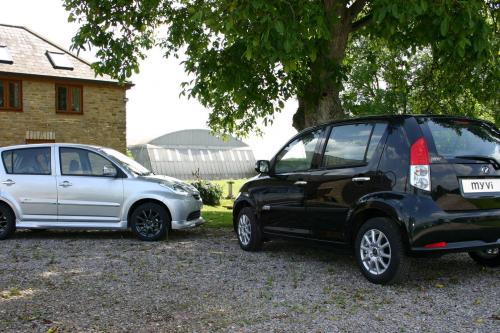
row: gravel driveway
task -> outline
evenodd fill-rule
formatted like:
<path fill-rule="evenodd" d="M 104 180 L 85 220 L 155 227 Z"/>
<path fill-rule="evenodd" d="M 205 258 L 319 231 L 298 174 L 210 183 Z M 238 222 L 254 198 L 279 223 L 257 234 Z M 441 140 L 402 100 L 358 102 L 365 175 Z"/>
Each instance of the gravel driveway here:
<path fill-rule="evenodd" d="M 500 275 L 498 270 L 478 267 L 464 254 L 447 256 L 437 259 L 413 261 L 412 278 L 404 285 L 385 287 L 371 284 L 362 277 L 352 256 L 331 249 L 313 248 L 300 244 L 282 241 L 267 242 L 262 253 L 247 253 L 240 250 L 234 235 L 229 229 L 202 229 L 172 233 L 169 241 L 153 243 L 140 242 L 126 232 L 17 232 L 14 238 L 0 243 L 0 331 L 72 332 L 77 331 L 129 331 L 208 332 L 219 331 L 242 332 L 367 332 L 500 332 Z"/>

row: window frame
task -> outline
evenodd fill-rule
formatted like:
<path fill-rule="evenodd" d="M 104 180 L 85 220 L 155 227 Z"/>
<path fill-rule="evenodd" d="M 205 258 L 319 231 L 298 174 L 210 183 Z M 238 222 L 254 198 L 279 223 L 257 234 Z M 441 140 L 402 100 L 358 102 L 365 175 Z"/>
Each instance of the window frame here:
<path fill-rule="evenodd" d="M 319 126 L 303 132 L 299 133 L 286 143 L 278 152 L 273 158 L 271 164 L 270 173 L 274 175 L 284 175 L 288 174 L 305 172 L 315 170 L 321 168 L 321 163 L 318 164 L 318 159 L 320 159 L 322 155 L 321 154 L 322 148 L 324 144 L 327 137 L 325 135 L 330 132 L 328 126 Z M 277 158 L 286 148 L 290 146 L 294 141 L 301 140 L 307 135 L 316 131 L 321 131 L 319 138 L 314 150 L 314 154 L 308 169 L 300 170 L 296 170 L 284 173 L 276 173 Z"/>
<path fill-rule="evenodd" d="M 115 163 L 108 158 L 99 153 L 95 151 L 83 148 L 75 147 L 58 147 L 58 157 L 59 161 L 58 162 L 59 174 L 63 177 L 86 177 L 107 178 L 111 179 L 116 178 L 122 178 L 121 176 L 123 172 Z M 70 149 L 83 151 L 87 153 L 93 153 L 101 157 L 110 163 L 116 170 L 116 176 L 95 175 L 91 174 L 67 174 L 63 173 L 61 153 L 62 149 Z M 80 156 L 80 153 L 77 154 Z"/>
<path fill-rule="evenodd" d="M 320 161 L 320 170 L 331 170 L 351 168 L 365 167 L 369 165 L 371 161 L 366 160 L 369 148 L 372 141 L 373 134 L 375 130 L 376 124 L 386 124 L 387 126 L 379 142 L 375 148 L 374 156 L 379 146 L 383 140 L 386 135 L 389 124 L 387 121 L 363 121 L 359 122 L 354 122 L 333 124 L 328 127 L 330 128 L 326 131 L 329 133 L 325 136 L 321 152 Z M 325 166 L 325 154 L 329 139 L 335 127 L 345 126 L 349 126 L 351 125 L 371 125 L 372 127 L 365 150 L 362 163 L 360 163 L 338 166 Z"/>
<path fill-rule="evenodd" d="M 23 112 L 23 89 L 22 80 L 6 78 L 0 78 L 0 81 L 3 83 L 4 87 L 3 95 L 4 103 L 5 106 L 0 106 L 0 111 L 15 112 Z M 9 85 L 9 83 L 19 83 L 20 92 L 19 95 L 19 108 L 16 108 L 10 107 L 9 94 L 10 90 Z"/>
<path fill-rule="evenodd" d="M 75 84 L 59 83 L 55 83 L 55 105 L 56 113 L 60 114 L 81 115 L 83 114 L 83 85 Z M 71 88 L 76 88 L 80 89 L 80 112 L 71 111 L 72 99 Z M 66 88 L 66 110 L 60 110 L 58 103 L 58 88 Z"/>
<path fill-rule="evenodd" d="M 39 147 L 32 147 L 20 148 L 8 149 L 1 152 L 1 160 L 4 171 L 7 175 L 28 176 L 26 175 L 35 176 L 54 176 L 53 167 L 53 161 L 52 146 L 41 146 Z M 49 149 L 49 173 L 18 173 L 14 172 L 13 158 L 13 154 L 15 151 L 26 150 L 34 150 L 37 149 Z M 4 155 L 10 152 L 11 154 L 12 172 L 9 172 L 5 164 Z"/>

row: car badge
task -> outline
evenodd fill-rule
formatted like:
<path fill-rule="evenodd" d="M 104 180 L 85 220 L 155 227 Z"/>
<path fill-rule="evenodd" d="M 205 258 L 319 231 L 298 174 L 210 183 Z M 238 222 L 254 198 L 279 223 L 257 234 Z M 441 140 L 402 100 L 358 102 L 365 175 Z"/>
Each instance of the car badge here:
<path fill-rule="evenodd" d="M 483 166 L 482 168 L 481 166 L 481 172 L 484 174 L 489 174 L 490 170 L 491 169 L 487 166 Z"/>

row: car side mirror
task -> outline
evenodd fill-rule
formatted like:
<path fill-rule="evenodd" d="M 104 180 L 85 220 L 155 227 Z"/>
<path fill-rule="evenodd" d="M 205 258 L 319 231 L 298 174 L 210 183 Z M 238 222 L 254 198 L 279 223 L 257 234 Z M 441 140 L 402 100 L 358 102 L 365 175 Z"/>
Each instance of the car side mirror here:
<path fill-rule="evenodd" d="M 111 166 L 104 165 L 103 168 L 103 176 L 110 177 L 116 177 L 117 175 L 117 171 L 115 167 Z"/>
<path fill-rule="evenodd" d="M 259 160 L 256 162 L 255 169 L 258 173 L 266 174 L 269 174 L 270 170 L 270 162 L 266 160 Z"/>

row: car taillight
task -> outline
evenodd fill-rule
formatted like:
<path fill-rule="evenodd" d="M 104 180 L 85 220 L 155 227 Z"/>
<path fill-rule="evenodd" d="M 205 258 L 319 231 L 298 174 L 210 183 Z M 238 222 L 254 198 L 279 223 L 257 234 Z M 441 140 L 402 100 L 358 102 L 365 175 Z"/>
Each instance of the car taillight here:
<path fill-rule="evenodd" d="M 430 170 L 429 155 L 427 145 L 423 137 L 421 137 L 414 142 L 411 146 L 410 151 L 410 184 L 415 187 L 427 191 L 431 191 Z"/>

